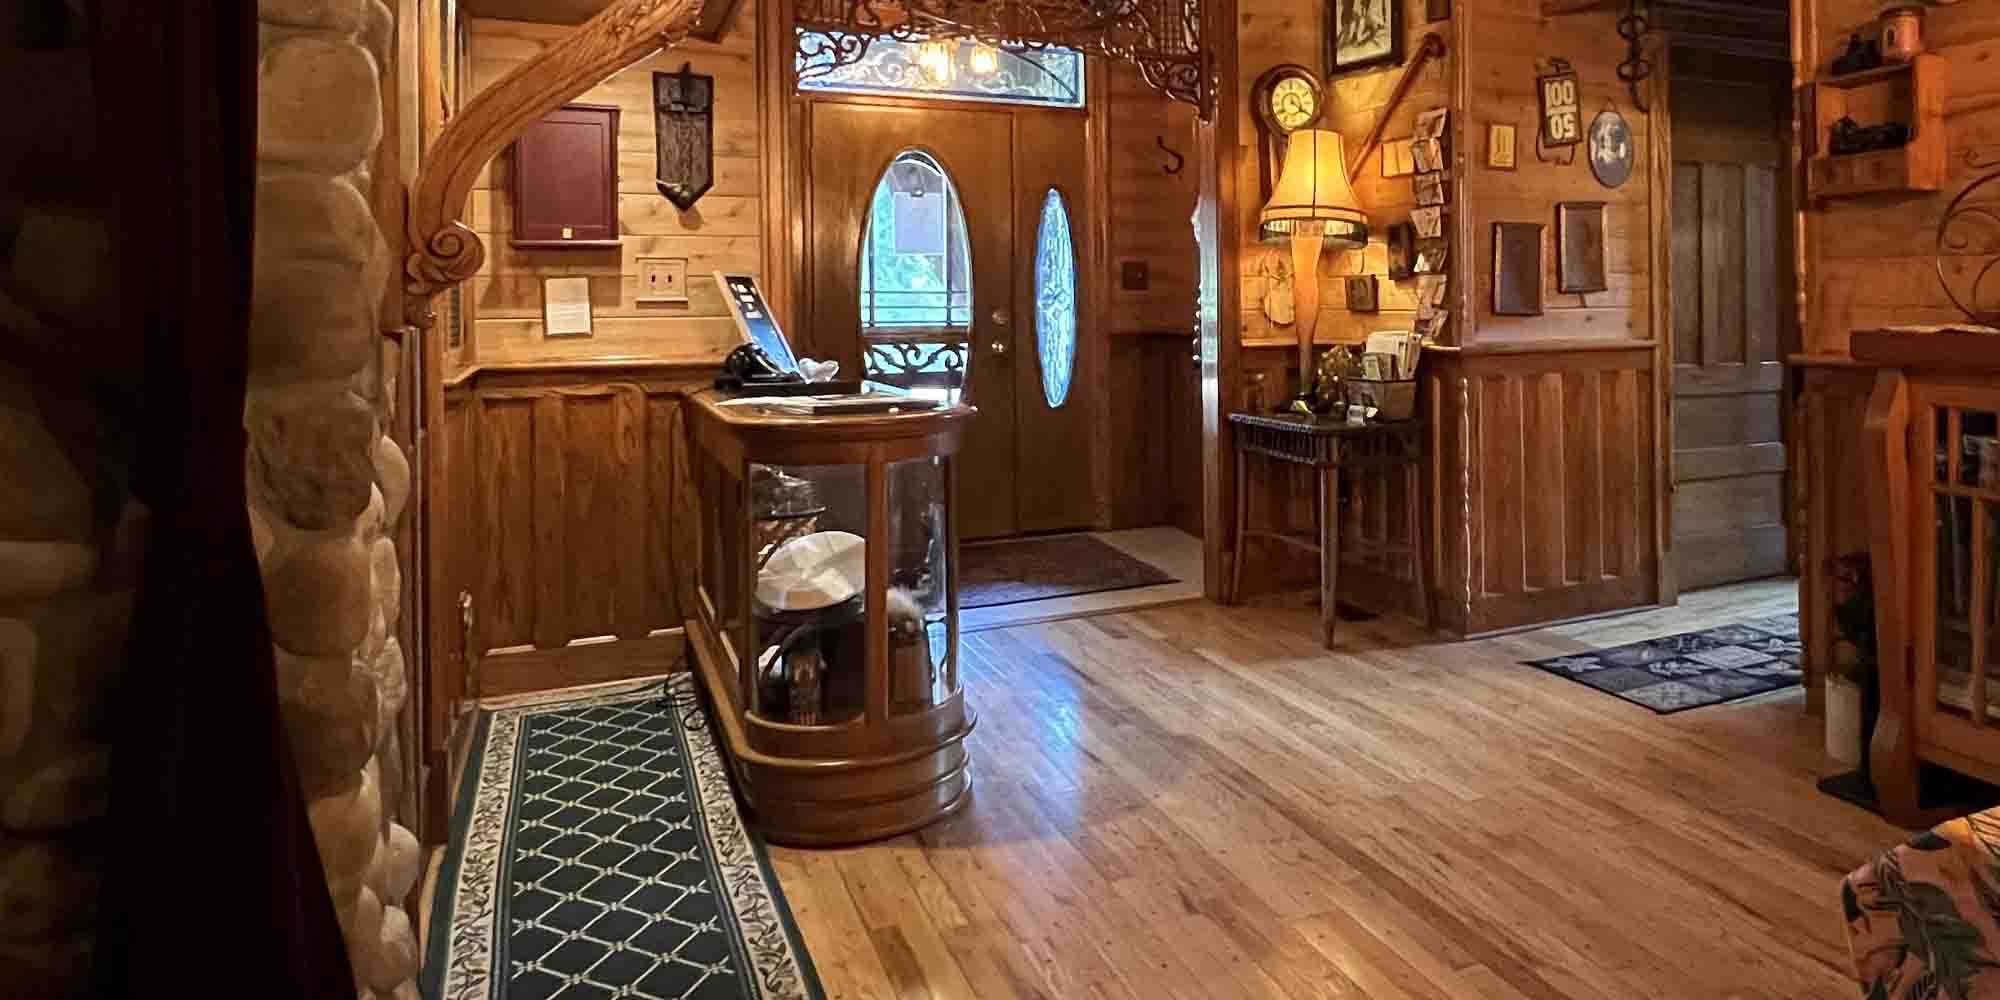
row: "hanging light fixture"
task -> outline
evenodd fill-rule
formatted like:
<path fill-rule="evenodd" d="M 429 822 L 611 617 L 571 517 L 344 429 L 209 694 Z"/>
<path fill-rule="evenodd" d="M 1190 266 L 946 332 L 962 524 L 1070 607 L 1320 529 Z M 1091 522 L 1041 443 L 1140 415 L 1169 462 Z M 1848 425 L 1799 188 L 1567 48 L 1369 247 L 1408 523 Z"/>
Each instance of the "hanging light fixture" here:
<path fill-rule="evenodd" d="M 969 69 L 977 76 L 990 76 L 998 71 L 1000 54 L 998 48 L 981 43 L 974 46 L 968 60 Z"/>
<path fill-rule="evenodd" d="M 935 86 L 942 86 L 951 82 L 955 65 L 957 43 L 949 40 L 930 40 L 920 44 L 917 55 L 917 64 L 927 81 Z"/>

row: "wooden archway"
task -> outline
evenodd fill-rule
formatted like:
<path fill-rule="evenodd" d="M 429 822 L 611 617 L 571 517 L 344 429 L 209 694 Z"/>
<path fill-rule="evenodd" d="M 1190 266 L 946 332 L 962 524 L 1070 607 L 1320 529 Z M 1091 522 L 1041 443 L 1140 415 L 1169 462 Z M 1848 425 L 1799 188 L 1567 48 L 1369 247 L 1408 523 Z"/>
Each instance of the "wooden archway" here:
<path fill-rule="evenodd" d="M 480 238 L 460 220 L 479 172 L 528 125 L 630 65 L 684 40 L 702 20 L 705 0 L 614 0 L 599 14 L 471 99 L 444 129 L 435 145 L 427 152 L 410 194 L 405 226 L 404 315 L 408 324 L 427 333 L 436 321 L 432 303 L 436 296 L 477 273 L 486 253 Z"/>

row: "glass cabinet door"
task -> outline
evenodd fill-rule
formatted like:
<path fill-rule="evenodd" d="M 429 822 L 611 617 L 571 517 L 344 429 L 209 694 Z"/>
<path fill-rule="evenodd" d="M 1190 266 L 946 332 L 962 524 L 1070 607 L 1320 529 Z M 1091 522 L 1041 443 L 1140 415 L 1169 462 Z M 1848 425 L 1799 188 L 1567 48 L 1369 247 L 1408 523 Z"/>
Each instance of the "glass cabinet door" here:
<path fill-rule="evenodd" d="M 749 568 L 754 578 L 749 646 L 755 652 L 749 663 L 750 713 L 767 722 L 798 726 L 840 726 L 864 716 L 867 669 L 866 584 L 868 512 L 863 465 L 787 466 L 751 465 Z"/>
<path fill-rule="evenodd" d="M 945 702 L 957 691 L 956 578 L 954 535 L 950 521 L 951 458 L 927 457 L 890 464 L 887 486 L 889 542 L 888 641 L 888 706 L 890 716 L 925 712 Z"/>
<path fill-rule="evenodd" d="M 2000 592 L 2000 430 L 1993 411 L 1945 405 L 1930 409 L 1931 449 L 1919 459 L 1930 463 L 1934 528 L 1930 561 L 1933 625 L 1920 640 L 1931 646 L 1931 656 L 1918 660 L 1936 664 L 1937 709 L 1963 715 L 1981 727 L 1997 716 L 1993 703 L 2000 686 L 1989 681 Z"/>

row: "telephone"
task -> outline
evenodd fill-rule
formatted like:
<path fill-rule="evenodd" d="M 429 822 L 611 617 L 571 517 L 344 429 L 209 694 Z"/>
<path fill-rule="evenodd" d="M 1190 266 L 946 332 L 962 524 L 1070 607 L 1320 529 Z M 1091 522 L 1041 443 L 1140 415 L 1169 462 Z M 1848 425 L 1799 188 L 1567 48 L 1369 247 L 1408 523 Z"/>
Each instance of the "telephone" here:
<path fill-rule="evenodd" d="M 753 343 L 745 343 L 735 348 L 724 360 L 722 372 L 714 382 L 718 390 L 773 396 L 838 395 L 859 393 L 862 387 L 858 380 L 839 380 L 809 382 L 797 372 L 786 370 L 775 363 L 763 348 Z"/>

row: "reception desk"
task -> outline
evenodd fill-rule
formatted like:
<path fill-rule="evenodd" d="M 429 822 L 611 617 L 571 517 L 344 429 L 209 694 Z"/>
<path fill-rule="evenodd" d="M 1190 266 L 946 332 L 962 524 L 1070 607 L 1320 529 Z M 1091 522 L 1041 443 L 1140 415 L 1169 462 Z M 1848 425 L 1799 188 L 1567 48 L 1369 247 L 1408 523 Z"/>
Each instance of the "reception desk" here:
<path fill-rule="evenodd" d="M 836 418 L 787 416 L 707 390 L 690 399 L 691 471 L 701 504 L 699 568 L 688 630 L 697 672 L 708 693 L 744 799 L 754 820 L 772 841 L 803 845 L 847 844 L 886 837 L 922 827 L 961 808 L 970 786 L 965 739 L 977 718 L 964 699 L 958 671 L 956 457 L 970 406 Z"/>

